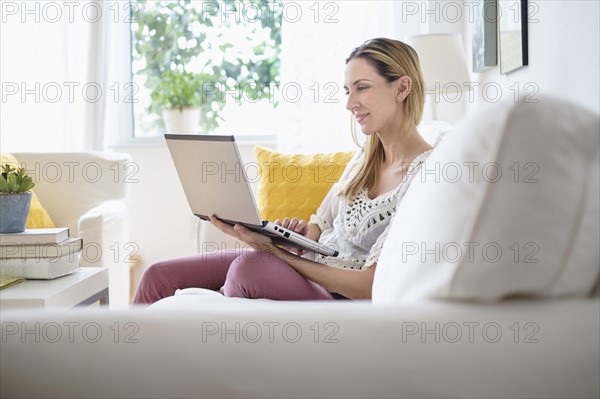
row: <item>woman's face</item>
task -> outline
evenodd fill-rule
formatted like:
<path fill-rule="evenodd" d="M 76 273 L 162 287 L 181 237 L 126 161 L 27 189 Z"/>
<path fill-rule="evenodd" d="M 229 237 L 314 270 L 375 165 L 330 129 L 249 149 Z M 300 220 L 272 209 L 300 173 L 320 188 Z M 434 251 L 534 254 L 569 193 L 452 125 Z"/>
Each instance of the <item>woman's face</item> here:
<path fill-rule="evenodd" d="M 354 58 L 346 65 L 345 80 L 345 90 L 348 96 L 346 107 L 354 116 L 364 134 L 369 135 L 376 133 L 384 134 L 388 131 L 392 132 L 401 126 L 403 111 L 402 102 L 398 100 L 399 92 L 399 86 L 398 81 L 388 83 L 364 58 Z"/>

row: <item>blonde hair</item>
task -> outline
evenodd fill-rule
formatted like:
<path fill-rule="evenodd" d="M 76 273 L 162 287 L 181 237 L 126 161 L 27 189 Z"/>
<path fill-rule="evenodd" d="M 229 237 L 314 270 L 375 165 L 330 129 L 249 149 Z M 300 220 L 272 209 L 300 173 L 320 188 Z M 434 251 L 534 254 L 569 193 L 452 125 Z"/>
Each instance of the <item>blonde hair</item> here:
<path fill-rule="evenodd" d="M 412 83 L 409 94 L 403 102 L 404 119 L 400 128 L 402 133 L 419 125 L 422 117 L 424 105 L 424 94 L 423 78 L 417 53 L 412 47 L 400 41 L 386 38 L 375 38 L 367 41 L 359 47 L 354 49 L 346 60 L 346 64 L 356 58 L 362 58 L 375 68 L 378 74 L 391 83 L 404 76 L 411 77 Z M 351 199 L 363 188 L 373 188 L 385 157 L 383 146 L 377 134 L 372 134 L 364 145 L 365 155 L 359 170 L 346 187 L 340 194 L 347 200 Z M 359 145 L 354 123 L 352 123 L 352 133 L 354 141 Z"/>

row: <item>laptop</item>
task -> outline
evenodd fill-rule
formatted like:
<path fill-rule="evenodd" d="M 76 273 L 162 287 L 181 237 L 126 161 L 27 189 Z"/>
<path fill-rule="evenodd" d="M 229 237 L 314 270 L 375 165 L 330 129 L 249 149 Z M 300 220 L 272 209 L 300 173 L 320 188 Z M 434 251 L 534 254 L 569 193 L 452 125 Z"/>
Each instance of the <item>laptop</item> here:
<path fill-rule="evenodd" d="M 245 165 L 242 161 L 234 136 L 183 134 L 165 134 L 165 138 L 188 202 L 194 215 L 204 220 L 209 220 L 209 216 L 214 214 L 222 221 L 231 225 L 240 224 L 248 228 L 271 237 L 276 245 L 299 248 L 327 256 L 338 256 L 338 251 L 276 224 L 261 219 L 248 177 L 251 169 L 253 175 L 259 175 L 256 164 Z"/>

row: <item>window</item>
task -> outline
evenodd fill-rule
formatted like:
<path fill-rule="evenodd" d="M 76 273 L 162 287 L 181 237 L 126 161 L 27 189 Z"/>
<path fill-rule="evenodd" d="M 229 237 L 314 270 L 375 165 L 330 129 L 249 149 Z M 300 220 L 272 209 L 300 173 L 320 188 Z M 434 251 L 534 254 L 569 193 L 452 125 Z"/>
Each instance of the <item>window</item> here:
<path fill-rule="evenodd" d="M 279 84 L 281 29 L 281 4 L 273 1 L 224 0 L 214 1 L 156 1 L 136 0 L 131 2 L 132 67 L 134 98 L 134 138 L 158 137 L 165 131 L 161 112 L 172 99 L 165 98 L 170 94 L 163 90 L 172 88 L 174 82 L 184 79 L 196 79 L 189 93 L 179 92 L 177 102 L 184 96 L 201 108 L 202 114 L 199 124 L 200 131 L 225 132 L 239 134 L 271 134 L 263 121 L 275 117 L 274 109 L 277 104 L 273 95 Z"/>

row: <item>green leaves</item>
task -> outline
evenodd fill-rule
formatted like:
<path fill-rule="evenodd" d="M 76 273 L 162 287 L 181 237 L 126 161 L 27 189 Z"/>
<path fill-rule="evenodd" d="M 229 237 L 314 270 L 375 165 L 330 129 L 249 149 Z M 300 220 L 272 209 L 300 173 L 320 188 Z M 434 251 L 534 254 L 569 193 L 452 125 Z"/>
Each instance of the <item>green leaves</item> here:
<path fill-rule="evenodd" d="M 173 1 L 162 0 L 156 1 L 136 0 L 140 10 L 136 14 L 136 21 L 132 24 L 134 73 L 145 78 L 144 86 L 151 92 L 152 102 L 148 110 L 160 116 L 163 108 L 201 107 L 203 114 L 201 125 L 204 130 L 209 131 L 217 127 L 223 119 L 219 114 L 225 107 L 227 101 L 241 101 L 233 97 L 243 94 L 244 87 L 258 84 L 264 87 L 279 83 L 279 59 L 281 40 L 281 25 L 283 6 L 279 1 L 265 0 L 218 0 L 207 2 L 185 0 Z M 270 90 L 261 90 L 257 99 L 270 97 Z M 257 21 L 252 11 L 258 8 L 262 13 Z M 196 77 L 187 76 L 183 71 L 196 72 Z M 206 82 L 210 82 L 209 86 L 202 86 Z"/>
<path fill-rule="evenodd" d="M 151 93 L 151 97 L 153 101 L 167 108 L 177 108 L 180 110 L 187 107 L 199 107 L 203 104 L 201 100 L 202 84 L 203 80 L 201 74 L 190 73 L 185 71 L 170 70 L 163 73 L 160 81 Z"/>
<path fill-rule="evenodd" d="M 22 167 L 16 168 L 10 164 L 2 165 L 2 171 L 0 179 L 0 192 L 5 193 L 23 193 L 32 189 L 35 184 L 29 176 L 25 174 L 25 169 L 21 168 Z"/>

